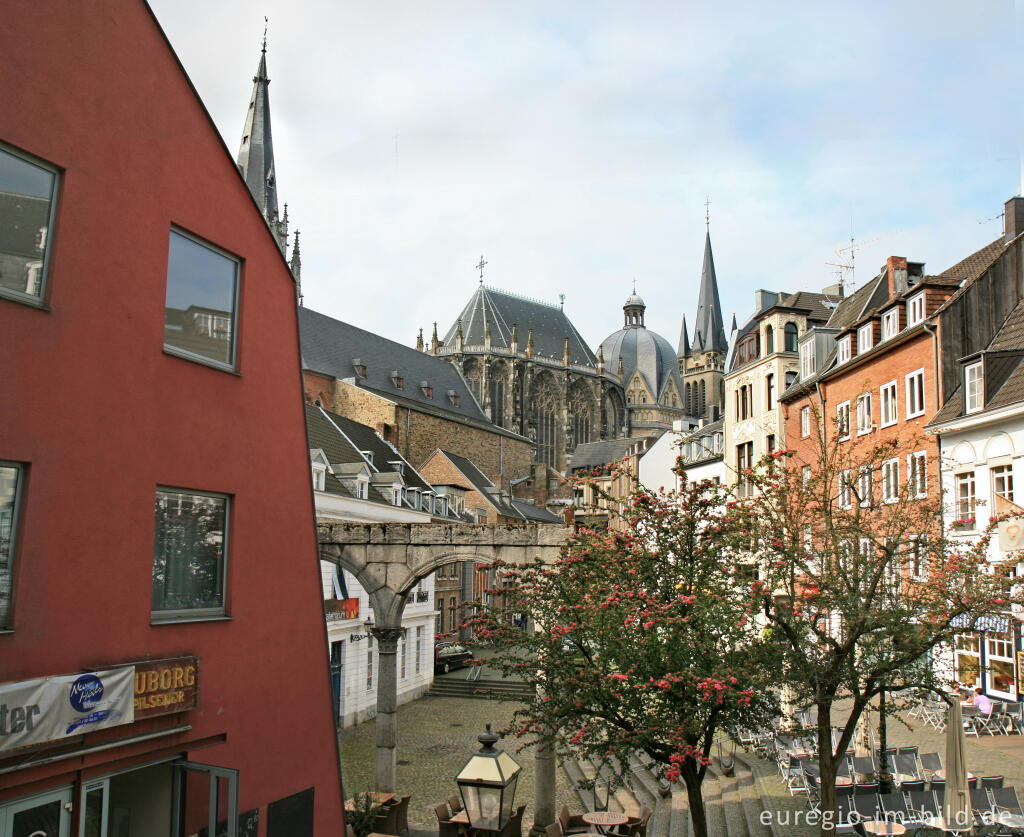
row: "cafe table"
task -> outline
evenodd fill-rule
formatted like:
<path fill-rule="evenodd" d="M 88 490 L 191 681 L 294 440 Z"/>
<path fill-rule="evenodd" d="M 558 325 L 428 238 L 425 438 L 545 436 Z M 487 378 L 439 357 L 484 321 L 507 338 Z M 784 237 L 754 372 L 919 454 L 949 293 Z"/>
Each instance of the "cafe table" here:
<path fill-rule="evenodd" d="M 866 821 L 861 824 L 867 834 L 876 835 L 888 835 L 891 837 L 900 837 L 906 833 L 906 828 L 901 824 L 896 822 L 880 821 Z"/>
<path fill-rule="evenodd" d="M 946 770 L 938 770 L 933 772 L 933 778 L 936 778 L 940 780 L 945 781 L 946 777 Z M 970 781 L 974 780 L 977 778 L 975 774 L 968 772 L 966 775 L 967 780 Z"/>
<path fill-rule="evenodd" d="M 393 801 L 396 797 L 396 793 L 376 792 L 372 792 L 370 795 L 374 806 L 381 806 Z M 357 797 L 346 799 L 345 806 L 345 810 L 354 812 L 356 809 Z M 361 794 L 357 796 L 360 802 L 364 799 L 365 794 Z"/>
<path fill-rule="evenodd" d="M 936 817 L 932 816 L 925 819 L 922 823 L 930 828 L 938 829 L 946 832 L 964 834 L 969 834 L 973 828 L 973 823 L 965 825 L 957 825 L 953 823 L 947 822 L 945 818 L 940 816 Z"/>
<path fill-rule="evenodd" d="M 628 821 L 628 816 L 623 813 L 603 811 L 605 812 L 589 812 L 582 814 L 582 820 L 589 825 L 594 826 L 600 834 L 607 835 L 609 828 L 620 825 L 625 825 Z"/>

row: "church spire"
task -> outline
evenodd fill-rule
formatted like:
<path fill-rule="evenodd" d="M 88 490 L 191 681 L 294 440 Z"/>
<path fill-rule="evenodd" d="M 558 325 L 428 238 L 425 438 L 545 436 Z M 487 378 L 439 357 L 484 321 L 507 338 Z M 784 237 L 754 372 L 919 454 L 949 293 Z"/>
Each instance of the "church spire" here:
<path fill-rule="evenodd" d="M 293 235 L 293 244 L 291 257 L 289 265 L 294 280 L 295 278 L 298 303 L 301 307 L 303 300 L 303 295 L 301 289 L 301 264 L 300 241 L 300 232 L 297 228 Z M 286 206 L 286 220 L 287 218 L 287 204 Z"/>
<path fill-rule="evenodd" d="M 694 345 L 705 351 L 713 351 L 725 354 L 728 350 L 714 265 L 709 230 L 706 234 L 704 257 L 699 294 Z"/>
<path fill-rule="evenodd" d="M 263 213 L 275 235 L 280 239 L 278 224 L 278 206 L 268 90 L 270 80 L 267 73 L 266 56 L 266 33 L 265 29 L 258 66 L 253 81 L 253 89 L 243 130 L 243 135 L 237 160 L 238 167 L 254 199 Z"/>

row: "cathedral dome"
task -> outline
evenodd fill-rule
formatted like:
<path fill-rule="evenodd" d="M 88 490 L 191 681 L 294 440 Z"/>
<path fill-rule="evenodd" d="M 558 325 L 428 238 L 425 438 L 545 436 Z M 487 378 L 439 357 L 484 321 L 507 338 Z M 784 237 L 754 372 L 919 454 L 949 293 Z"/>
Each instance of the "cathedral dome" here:
<path fill-rule="evenodd" d="M 624 304 L 625 323 L 623 328 L 609 336 L 602 342 L 601 347 L 605 368 L 616 374 L 621 360 L 623 385 L 628 389 L 635 373 L 639 373 L 653 401 L 660 403 L 668 388 L 674 398 L 680 398 L 682 388 L 676 351 L 664 337 L 646 328 L 644 324 L 645 305 L 635 291 Z M 671 398 L 666 406 L 681 406 L 681 402 L 671 403 Z"/>

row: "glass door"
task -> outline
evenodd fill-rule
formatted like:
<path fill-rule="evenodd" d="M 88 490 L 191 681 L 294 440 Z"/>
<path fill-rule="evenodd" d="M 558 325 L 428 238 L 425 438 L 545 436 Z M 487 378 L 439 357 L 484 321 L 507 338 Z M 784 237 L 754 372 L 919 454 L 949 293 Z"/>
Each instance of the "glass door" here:
<path fill-rule="evenodd" d="M 0 807 L 0 837 L 70 837 L 71 788 L 65 788 L 22 800 Z"/>
<path fill-rule="evenodd" d="M 184 761 L 174 763 L 172 836 L 183 837 L 203 832 L 210 837 L 221 835 L 236 837 L 238 820 L 238 770 L 205 764 Z"/>
<path fill-rule="evenodd" d="M 109 799 L 109 777 L 84 783 L 82 789 L 79 837 L 108 837 Z"/>

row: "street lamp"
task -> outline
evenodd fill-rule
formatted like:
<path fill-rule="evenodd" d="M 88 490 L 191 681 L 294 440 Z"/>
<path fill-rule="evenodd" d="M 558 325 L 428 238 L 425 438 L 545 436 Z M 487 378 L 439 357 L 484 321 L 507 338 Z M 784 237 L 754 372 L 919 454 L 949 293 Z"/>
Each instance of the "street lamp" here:
<path fill-rule="evenodd" d="M 498 832 L 511 820 L 512 808 L 517 782 L 521 768 L 515 760 L 501 749 L 494 746 L 499 739 L 498 735 L 491 731 L 491 725 L 487 723 L 485 732 L 477 736 L 482 748 L 471 757 L 456 778 L 462 796 L 465 809 L 472 829 Z"/>

